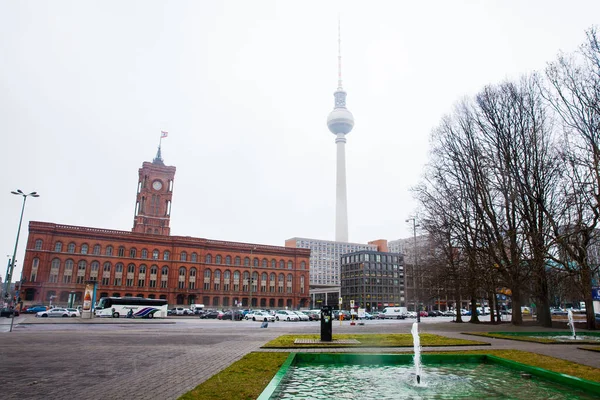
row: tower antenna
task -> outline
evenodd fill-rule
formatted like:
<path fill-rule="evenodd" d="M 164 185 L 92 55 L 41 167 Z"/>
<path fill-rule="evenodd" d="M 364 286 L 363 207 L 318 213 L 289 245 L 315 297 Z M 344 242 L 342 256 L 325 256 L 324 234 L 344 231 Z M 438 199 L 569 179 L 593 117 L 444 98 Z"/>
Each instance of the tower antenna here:
<path fill-rule="evenodd" d="M 338 15 L 338 90 L 343 90 L 342 81 L 342 65 L 341 46 L 341 18 L 339 13 Z"/>

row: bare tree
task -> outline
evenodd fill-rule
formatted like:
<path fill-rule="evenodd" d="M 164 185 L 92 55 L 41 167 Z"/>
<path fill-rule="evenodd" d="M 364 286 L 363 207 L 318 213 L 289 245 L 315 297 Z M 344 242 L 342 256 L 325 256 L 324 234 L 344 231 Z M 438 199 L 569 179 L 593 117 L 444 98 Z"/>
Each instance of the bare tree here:
<path fill-rule="evenodd" d="M 586 304 L 587 329 L 595 329 L 592 293 L 592 278 L 599 273 L 599 264 L 588 256 L 592 247 L 598 245 L 598 225 L 600 221 L 600 46 L 595 27 L 586 32 L 587 40 L 574 55 L 560 55 L 556 61 L 549 64 L 546 70 L 549 87 L 545 93 L 546 98 L 559 117 L 562 125 L 564 135 L 562 157 L 567 170 L 561 187 L 564 207 L 559 214 L 552 219 L 555 236 L 560 249 L 560 260 L 565 268 L 576 274 L 579 291 Z"/>

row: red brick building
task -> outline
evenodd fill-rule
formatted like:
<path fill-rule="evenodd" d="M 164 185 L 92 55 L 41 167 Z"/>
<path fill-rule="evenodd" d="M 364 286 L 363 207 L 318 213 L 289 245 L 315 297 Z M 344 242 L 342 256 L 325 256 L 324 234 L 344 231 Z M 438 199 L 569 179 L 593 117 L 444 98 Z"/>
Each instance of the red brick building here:
<path fill-rule="evenodd" d="M 167 299 L 170 305 L 185 305 L 199 303 L 211 308 L 247 307 L 250 303 L 257 308 L 296 308 L 309 306 L 309 264 L 310 250 L 304 249 L 231 242 L 170 235 L 170 215 L 175 167 L 165 166 L 161 158 L 159 153 L 152 163 L 144 162 L 139 174 L 134 223 L 132 232 L 31 221 L 23 267 L 23 281 L 21 295 L 24 304 L 41 303 L 47 304 L 52 297 L 53 303 L 66 304 L 70 293 L 74 293 L 76 305 L 81 303 L 86 281 L 97 281 L 97 296 L 133 296 Z"/>

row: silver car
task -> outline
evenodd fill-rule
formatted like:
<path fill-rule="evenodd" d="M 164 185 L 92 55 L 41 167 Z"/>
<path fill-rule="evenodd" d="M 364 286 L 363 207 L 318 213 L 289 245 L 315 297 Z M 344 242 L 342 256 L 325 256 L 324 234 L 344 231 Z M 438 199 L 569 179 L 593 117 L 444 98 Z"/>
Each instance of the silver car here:
<path fill-rule="evenodd" d="M 70 317 L 71 313 L 67 309 L 63 308 L 54 308 L 36 313 L 36 317 Z"/>

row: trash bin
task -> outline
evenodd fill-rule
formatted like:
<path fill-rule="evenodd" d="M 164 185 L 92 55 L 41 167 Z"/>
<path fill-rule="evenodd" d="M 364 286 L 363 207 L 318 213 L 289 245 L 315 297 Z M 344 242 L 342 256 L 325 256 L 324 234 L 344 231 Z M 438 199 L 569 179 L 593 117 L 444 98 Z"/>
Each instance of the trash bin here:
<path fill-rule="evenodd" d="M 325 341 L 329 342 L 332 341 L 332 330 L 333 310 L 331 306 L 323 306 L 321 309 L 321 341 Z"/>

